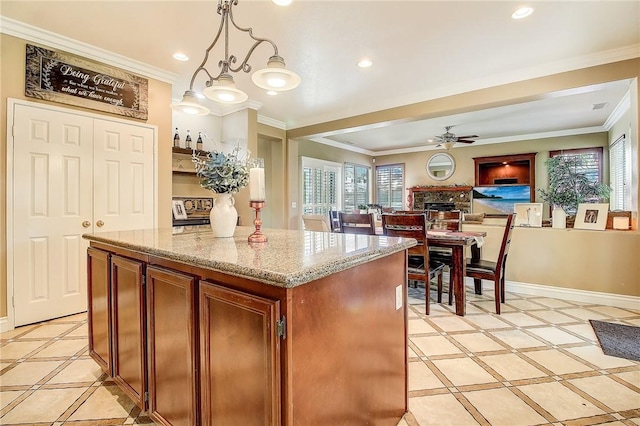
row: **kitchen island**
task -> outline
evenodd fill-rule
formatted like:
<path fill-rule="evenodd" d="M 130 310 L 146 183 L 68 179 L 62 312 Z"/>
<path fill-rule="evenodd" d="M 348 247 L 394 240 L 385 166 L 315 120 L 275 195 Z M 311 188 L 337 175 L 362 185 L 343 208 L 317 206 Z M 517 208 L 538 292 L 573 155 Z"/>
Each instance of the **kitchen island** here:
<path fill-rule="evenodd" d="M 237 227 L 234 238 L 214 238 L 208 225 L 198 227 L 139 230 L 89 234 L 88 265 L 89 291 L 89 343 L 91 356 L 157 424 L 191 425 L 396 425 L 407 410 L 407 321 L 406 250 L 417 242 L 411 239 L 291 230 L 265 229 L 269 242 L 251 245 L 246 241 L 253 228 Z"/>

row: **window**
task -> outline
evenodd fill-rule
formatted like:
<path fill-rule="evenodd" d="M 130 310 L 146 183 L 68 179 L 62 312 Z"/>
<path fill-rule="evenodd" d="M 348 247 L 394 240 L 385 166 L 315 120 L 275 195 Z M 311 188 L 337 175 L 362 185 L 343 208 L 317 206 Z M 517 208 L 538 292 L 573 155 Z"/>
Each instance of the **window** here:
<path fill-rule="evenodd" d="M 357 211 L 359 206 L 369 204 L 369 167 L 353 164 L 345 164 L 344 169 L 344 173 L 345 177 L 344 182 L 344 199 L 343 210 L 350 212 Z"/>
<path fill-rule="evenodd" d="M 549 156 L 552 157 L 560 156 L 569 157 L 577 157 L 580 159 L 579 164 L 578 171 L 585 174 L 590 181 L 597 182 L 602 182 L 602 165 L 603 147 L 595 147 L 593 148 L 575 149 L 556 151 L 550 151 Z"/>
<path fill-rule="evenodd" d="M 306 157 L 302 157 L 303 181 L 302 186 L 303 190 L 302 199 L 302 214 L 327 214 L 331 210 L 340 210 L 339 188 L 338 185 L 341 180 L 341 164 Z"/>
<path fill-rule="evenodd" d="M 628 163 L 629 157 L 629 149 L 624 134 L 614 142 L 610 147 L 609 157 L 610 159 L 610 184 L 611 188 L 610 205 L 610 210 L 630 210 L 630 191 L 631 187 L 630 180 L 630 171 L 631 167 Z"/>
<path fill-rule="evenodd" d="M 399 210 L 404 210 L 404 166 L 401 164 L 387 165 L 376 167 L 376 202 L 383 207 L 387 207 Z"/>

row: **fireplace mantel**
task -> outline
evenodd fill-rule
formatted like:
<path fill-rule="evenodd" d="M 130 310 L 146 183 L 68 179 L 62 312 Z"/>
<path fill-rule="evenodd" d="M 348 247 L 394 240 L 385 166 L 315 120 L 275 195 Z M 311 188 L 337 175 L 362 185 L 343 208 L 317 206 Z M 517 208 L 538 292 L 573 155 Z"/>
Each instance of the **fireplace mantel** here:
<path fill-rule="evenodd" d="M 473 187 L 467 185 L 423 186 L 420 185 L 408 188 L 409 192 L 408 199 L 408 205 L 411 210 L 425 210 L 425 203 L 453 203 L 456 210 L 460 210 L 466 213 L 471 212 L 471 200 Z"/>

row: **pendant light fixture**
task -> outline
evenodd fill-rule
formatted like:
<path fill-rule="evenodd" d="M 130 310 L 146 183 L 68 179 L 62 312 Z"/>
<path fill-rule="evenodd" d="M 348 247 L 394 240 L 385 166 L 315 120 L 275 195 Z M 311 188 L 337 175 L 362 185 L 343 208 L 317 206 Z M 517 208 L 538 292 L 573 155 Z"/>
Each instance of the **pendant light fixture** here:
<path fill-rule="evenodd" d="M 256 71 L 252 76 L 252 80 L 258 87 L 276 92 L 294 89 L 300 84 L 300 77 L 295 73 L 286 69 L 284 59 L 279 56 L 277 47 L 273 41 L 263 38 L 253 37 L 252 28 L 242 28 L 237 25 L 233 16 L 232 8 L 238 4 L 238 0 L 218 0 L 217 12 L 221 17 L 220 25 L 214 40 L 206 50 L 203 61 L 195 71 L 191 79 L 189 89 L 185 93 L 182 100 L 171 105 L 172 109 L 189 114 L 202 115 L 208 114 L 209 110 L 199 102 L 193 87 L 197 76 L 202 72 L 208 77 L 203 92 L 204 96 L 216 102 L 227 104 L 235 104 L 244 102 L 248 99 L 248 95 L 236 87 L 232 74 L 242 71 L 246 73 L 251 72 L 252 67 L 248 62 L 256 48 L 263 43 L 270 43 L 273 49 L 273 55 L 268 59 L 266 68 Z M 229 35 L 230 23 L 236 29 L 249 35 L 255 41 L 240 64 L 234 67 L 238 57 L 229 53 Z M 211 51 L 220 39 L 222 35 L 224 39 L 224 57 L 217 62 L 220 70 L 217 74 L 206 69 L 206 65 Z"/>

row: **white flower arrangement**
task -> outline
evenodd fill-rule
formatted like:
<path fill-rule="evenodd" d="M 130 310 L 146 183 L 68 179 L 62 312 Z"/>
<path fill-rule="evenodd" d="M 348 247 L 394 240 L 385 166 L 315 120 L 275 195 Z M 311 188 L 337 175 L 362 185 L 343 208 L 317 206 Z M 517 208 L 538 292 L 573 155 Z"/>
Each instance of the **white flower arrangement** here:
<path fill-rule="evenodd" d="M 237 144 L 230 153 L 214 151 L 210 152 L 206 157 L 200 157 L 196 155 L 195 150 L 192 156 L 192 161 L 195 165 L 196 173 L 200 180 L 200 186 L 216 193 L 236 193 L 242 188 L 247 186 L 249 181 L 249 170 L 248 166 L 249 152 L 247 151 L 246 159 L 240 156 L 241 147 Z"/>

